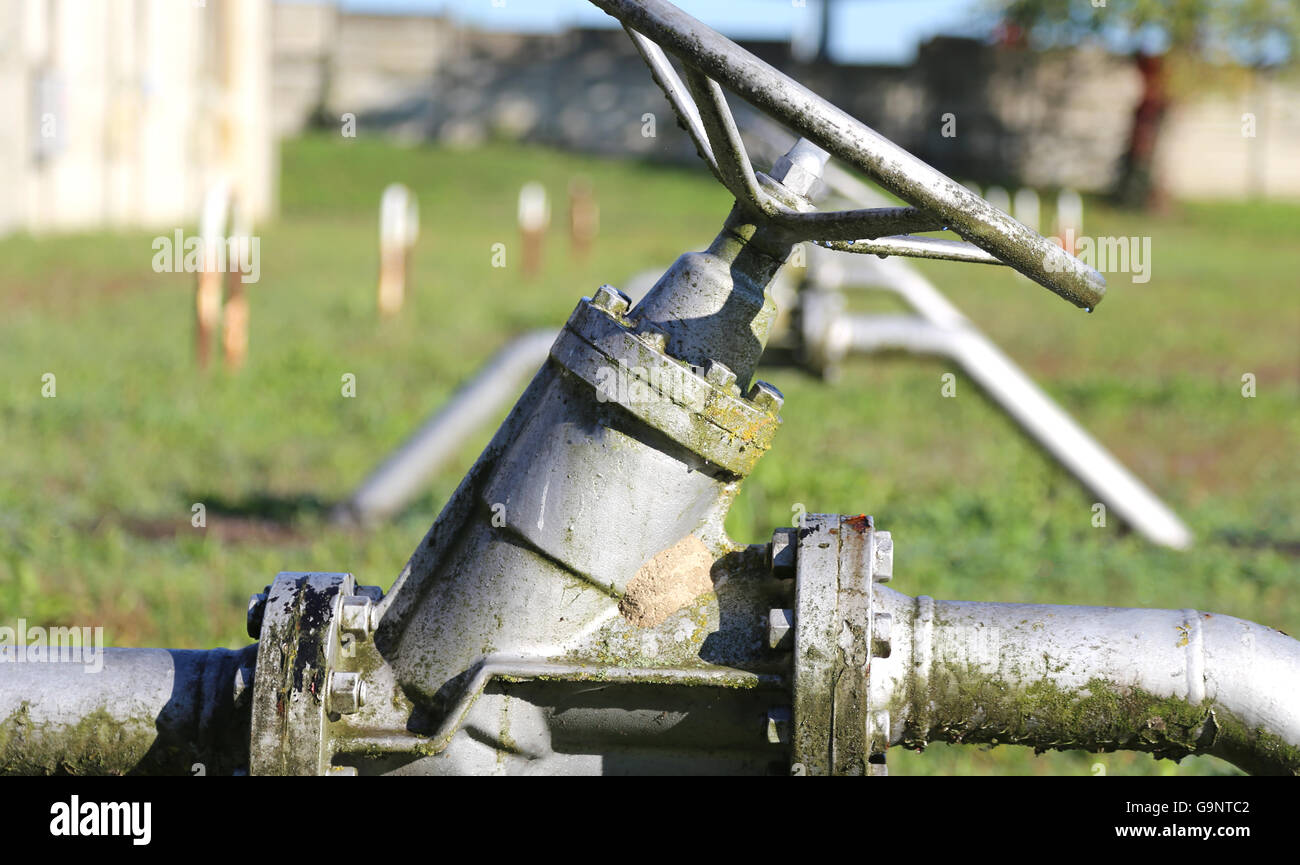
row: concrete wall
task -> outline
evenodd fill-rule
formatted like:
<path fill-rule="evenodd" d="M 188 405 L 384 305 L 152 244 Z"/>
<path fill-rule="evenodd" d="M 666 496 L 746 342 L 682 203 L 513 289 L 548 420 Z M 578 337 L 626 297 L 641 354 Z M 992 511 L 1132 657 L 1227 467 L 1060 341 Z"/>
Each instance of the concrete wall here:
<path fill-rule="evenodd" d="M 1192 103 L 1174 107 L 1169 114 L 1157 157 L 1158 170 L 1173 190 L 1193 191 L 1200 197 L 1237 198 L 1244 196 L 1300 198 L 1300 89 L 1277 81 L 1263 81 L 1241 93 L 1211 95 Z"/>
<path fill-rule="evenodd" d="M 208 0 L 205 6 L 175 0 L 0 0 L 0 96 L 12 122 L 0 125 L 0 233 L 22 229 L 38 232 L 110 226 L 166 227 L 194 224 L 206 186 L 222 174 L 233 178 L 242 200 L 256 218 L 270 213 L 274 203 L 275 160 L 271 127 L 270 0 Z"/>
<path fill-rule="evenodd" d="M 670 110 L 621 30 L 580 30 L 554 35 L 516 35 L 465 30 L 444 19 L 408 16 L 372 17 L 341 14 L 329 4 L 276 5 L 275 67 L 277 129 L 284 134 L 302 130 L 317 105 L 332 124 L 345 112 L 357 115 L 363 134 L 393 134 L 469 145 L 490 136 L 513 137 L 591 152 L 689 158 L 693 149 L 675 126 Z M 938 38 L 922 46 L 916 63 L 907 67 L 806 65 L 796 62 L 784 42 L 745 42 L 744 46 L 909 150 L 959 179 L 1099 191 L 1110 188 L 1118 173 L 1142 83 L 1131 62 L 1093 50 L 1040 53 L 987 46 L 971 40 Z M 1171 112 L 1159 162 L 1171 193 L 1185 197 L 1262 195 L 1300 198 L 1300 135 L 1295 135 L 1300 89 L 1279 85 L 1236 100 L 1201 100 Z M 1243 139 L 1239 132 L 1243 104 L 1256 105 L 1260 125 L 1257 139 Z M 942 135 L 945 113 L 955 115 L 956 137 Z M 655 117 L 655 136 L 645 136 L 645 114 Z"/>

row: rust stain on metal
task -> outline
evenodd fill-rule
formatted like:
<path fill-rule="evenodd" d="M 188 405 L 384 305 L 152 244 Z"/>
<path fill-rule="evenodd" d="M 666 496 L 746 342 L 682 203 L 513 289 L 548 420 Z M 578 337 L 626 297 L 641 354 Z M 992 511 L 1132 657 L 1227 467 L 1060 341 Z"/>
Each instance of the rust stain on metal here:
<path fill-rule="evenodd" d="M 860 515 L 843 520 L 843 524 L 853 529 L 860 534 L 872 527 L 872 521 L 871 517 L 861 513 Z"/>

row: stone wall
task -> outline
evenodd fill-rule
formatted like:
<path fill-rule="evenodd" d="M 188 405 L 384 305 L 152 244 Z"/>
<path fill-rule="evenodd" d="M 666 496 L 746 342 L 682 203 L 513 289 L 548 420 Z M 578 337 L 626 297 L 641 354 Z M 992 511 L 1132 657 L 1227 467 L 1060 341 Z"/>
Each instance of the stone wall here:
<path fill-rule="evenodd" d="M 547 36 L 471 31 L 439 17 L 342 15 L 329 5 L 275 5 L 275 97 L 277 125 L 282 134 L 301 131 L 315 113 L 334 124 L 345 113 L 356 115 L 361 131 L 468 145 L 496 136 L 545 143 L 588 152 L 686 159 L 694 152 L 622 30 L 575 30 Z M 1130 61 L 1091 49 L 1042 53 L 995 47 L 969 39 L 937 38 L 921 46 L 916 63 L 906 67 L 798 64 L 784 42 L 743 42 L 745 48 L 805 84 L 895 142 L 956 178 L 1044 188 L 1067 186 L 1086 191 L 1108 190 L 1117 176 L 1142 82 Z M 1279 85 L 1243 98 L 1252 106 L 1265 101 L 1257 139 L 1240 136 L 1241 100 L 1202 100 L 1171 112 L 1159 162 L 1171 192 L 1180 196 L 1261 195 L 1300 197 L 1300 135 L 1295 135 L 1300 91 Z M 955 136 L 944 135 L 946 114 L 954 116 Z M 1215 171 L 1208 172 L 1198 154 L 1213 154 Z"/>

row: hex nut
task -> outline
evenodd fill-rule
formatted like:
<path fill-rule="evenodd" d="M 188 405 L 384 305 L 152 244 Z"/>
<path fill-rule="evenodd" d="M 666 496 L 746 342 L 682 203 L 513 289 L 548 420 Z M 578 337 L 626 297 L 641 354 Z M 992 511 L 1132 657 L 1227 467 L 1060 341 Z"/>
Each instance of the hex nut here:
<path fill-rule="evenodd" d="M 333 672 L 329 678 L 327 702 L 329 712 L 339 714 L 351 714 L 359 710 L 365 704 L 365 686 L 360 674 L 352 672 Z"/>
<path fill-rule="evenodd" d="M 794 641 L 794 613 L 792 609 L 771 609 L 768 616 L 768 647 L 774 650 L 783 651 L 791 649 Z"/>
<path fill-rule="evenodd" d="M 593 305 L 615 316 L 621 316 L 628 312 L 631 307 L 631 301 L 627 294 L 610 285 L 606 284 L 600 286 L 591 299 Z"/>
<path fill-rule="evenodd" d="M 372 602 L 369 597 L 361 595 L 354 595 L 343 598 L 340 615 L 340 629 L 342 633 L 351 635 L 360 640 L 364 640 L 368 638 L 372 630 Z"/>
<path fill-rule="evenodd" d="M 705 372 L 705 380 L 717 388 L 729 392 L 737 380 L 737 376 L 731 369 L 721 362 L 709 360 Z"/>
<path fill-rule="evenodd" d="M 645 330 L 636 334 L 642 341 L 656 351 L 662 354 L 667 354 L 667 336 L 663 332 L 651 330 Z"/>
<path fill-rule="evenodd" d="M 758 408 L 770 414 L 776 414 L 782 408 L 784 400 L 783 394 L 775 387 L 769 383 L 760 380 L 755 382 L 746 397 Z"/>
<path fill-rule="evenodd" d="M 798 537 L 796 528 L 779 528 L 774 532 L 770 548 L 770 563 L 773 576 L 782 579 L 789 579 L 794 577 L 796 572 L 796 556 Z"/>
<path fill-rule="evenodd" d="M 779 707 L 768 710 L 765 727 L 766 739 L 771 744 L 788 744 L 790 740 L 791 712 L 788 707 Z"/>
<path fill-rule="evenodd" d="M 893 546 L 891 532 L 875 530 L 873 534 L 873 566 L 872 573 L 874 582 L 883 583 L 889 582 L 892 577 L 893 563 Z"/>
<path fill-rule="evenodd" d="M 788 153 L 784 154 L 775 161 L 770 176 L 788 190 L 802 196 L 807 196 L 821 178 L 822 171 L 829 157 L 828 153 L 805 139 L 799 139 Z"/>
<path fill-rule="evenodd" d="M 253 594 L 250 598 L 247 610 L 246 623 L 246 628 L 249 638 L 259 639 L 269 594 L 269 587 L 262 592 Z"/>

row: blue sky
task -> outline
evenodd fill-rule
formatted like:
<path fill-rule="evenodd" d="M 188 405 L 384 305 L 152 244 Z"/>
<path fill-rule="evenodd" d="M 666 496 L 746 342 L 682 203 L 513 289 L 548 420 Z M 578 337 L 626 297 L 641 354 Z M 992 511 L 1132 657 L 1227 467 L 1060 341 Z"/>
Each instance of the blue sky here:
<path fill-rule="evenodd" d="M 980 26 L 980 0 L 837 0 L 831 46 L 834 57 L 843 62 L 904 63 L 913 59 L 918 43 L 937 33 L 988 33 L 987 24 Z M 586 0 L 504 0 L 505 6 L 493 6 L 493 0 L 340 0 L 340 6 L 351 11 L 447 14 L 463 22 L 490 29 L 552 31 L 575 25 L 598 26 L 611 25 L 614 21 Z M 803 8 L 794 5 L 794 0 L 674 0 L 679 7 L 729 36 L 788 39 L 797 34 L 807 39 L 816 34 L 819 0 L 807 0 Z"/>

